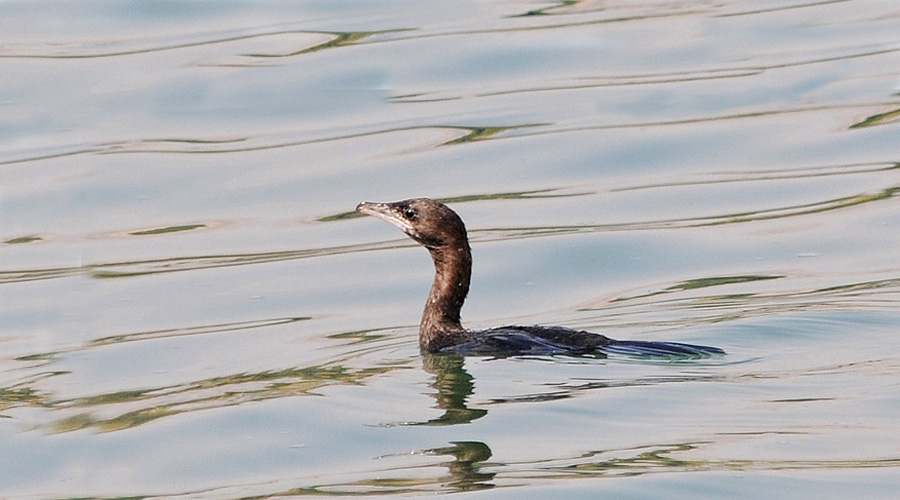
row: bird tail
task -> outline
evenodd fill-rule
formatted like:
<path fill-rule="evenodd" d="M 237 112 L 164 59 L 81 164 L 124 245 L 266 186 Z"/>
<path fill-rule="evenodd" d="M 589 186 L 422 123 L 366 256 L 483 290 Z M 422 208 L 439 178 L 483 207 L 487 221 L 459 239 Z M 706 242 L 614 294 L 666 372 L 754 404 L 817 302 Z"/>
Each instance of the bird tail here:
<path fill-rule="evenodd" d="M 614 341 L 601 349 L 603 353 L 633 356 L 674 357 L 708 357 L 716 355 L 724 355 L 725 351 L 716 347 L 696 345 L 673 342 L 641 341 Z"/>

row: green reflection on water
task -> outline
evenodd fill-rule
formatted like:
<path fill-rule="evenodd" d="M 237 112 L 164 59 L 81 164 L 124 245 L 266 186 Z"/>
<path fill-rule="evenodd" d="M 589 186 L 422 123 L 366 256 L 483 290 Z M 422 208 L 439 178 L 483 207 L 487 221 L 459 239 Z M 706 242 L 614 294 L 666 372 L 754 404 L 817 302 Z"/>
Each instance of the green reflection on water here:
<path fill-rule="evenodd" d="M 637 295 L 622 296 L 613 299 L 613 302 L 626 301 L 641 298 L 647 298 L 659 295 L 684 291 L 725 285 L 736 284 L 767 280 L 784 278 L 784 275 L 736 275 L 732 276 L 711 277 L 691 279 L 672 285 L 660 290 Z M 583 308 L 580 310 L 588 310 L 591 308 Z"/>
<path fill-rule="evenodd" d="M 112 405 L 145 401 L 182 399 L 174 402 L 158 404 L 131 411 L 109 418 L 100 418 L 89 412 L 81 413 L 56 421 L 51 427 L 52 432 L 67 432 L 87 428 L 103 432 L 115 431 L 135 427 L 165 417 L 200 410 L 232 406 L 249 402 L 256 402 L 280 397 L 313 394 L 316 389 L 332 384 L 357 384 L 367 378 L 392 371 L 398 367 L 375 367 L 355 370 L 336 364 L 272 371 L 236 374 L 197 381 L 186 384 L 140 390 L 123 391 L 97 395 L 66 401 L 48 401 L 45 405 L 55 409 L 75 409 L 100 410 Z"/>
<path fill-rule="evenodd" d="M 850 126 L 849 129 L 862 128 L 891 123 L 899 119 L 900 119 L 900 109 L 896 109 L 891 111 L 870 116 L 864 120 Z"/>
<path fill-rule="evenodd" d="M 488 139 L 503 132 L 522 128 L 535 127 L 549 124 L 541 123 L 529 124 L 510 126 L 484 126 L 462 127 L 450 127 L 469 131 L 461 137 L 442 143 L 441 146 L 446 146 L 474 142 Z"/>
<path fill-rule="evenodd" d="M 134 236 L 154 235 L 188 231 L 206 227 L 208 227 L 204 224 L 194 224 L 190 225 L 185 225 L 164 227 L 145 230 L 135 231 L 127 234 Z"/>
<path fill-rule="evenodd" d="M 40 406 L 44 398 L 40 392 L 30 387 L 21 385 L 10 387 L 0 388 L 0 413 L 13 407 L 26 406 Z M 2 418 L 3 414 L 0 414 L 0 418 Z"/>
<path fill-rule="evenodd" d="M 269 58 L 290 57 L 319 51 L 327 49 L 351 45 L 355 44 L 365 39 L 375 35 L 406 31 L 403 29 L 392 29 L 394 30 L 372 31 L 346 32 L 320 32 L 334 37 L 325 42 L 309 47 L 295 51 L 283 54 L 272 54 L 256 53 L 246 54 L 247 57 Z M 303 33 L 319 33 L 317 32 L 309 31 Z"/>
<path fill-rule="evenodd" d="M 31 235 L 33 236 L 26 236 L 14 238 L 4 241 L 4 243 L 9 244 L 20 244 L 29 243 L 37 241 L 41 241 L 44 239 L 40 237 Z"/>
<path fill-rule="evenodd" d="M 176 328 L 133 333 L 99 338 L 91 341 L 87 346 L 105 345 L 144 340 L 174 337 L 184 337 L 193 335 L 237 331 L 288 324 L 312 319 L 311 315 L 298 317 L 278 318 L 263 320 L 254 320 L 207 325 L 195 327 Z"/>
<path fill-rule="evenodd" d="M 706 227 L 728 224 L 745 223 L 809 215 L 849 208 L 863 204 L 887 200 L 897 196 L 900 191 L 900 186 L 895 186 L 873 193 L 860 194 L 812 203 L 737 213 L 687 218 L 665 219 L 641 222 L 631 222 L 607 224 L 539 226 L 491 229 L 471 232 L 498 233 L 487 240 L 512 239 L 560 234 L 587 232 L 690 228 Z"/>
<path fill-rule="evenodd" d="M 782 275 L 747 275 L 745 276 L 731 276 L 704 278 L 688 280 L 676 285 L 674 285 L 666 289 L 673 291 L 688 290 L 728 284 L 741 283 L 756 281 L 775 279 L 785 277 Z"/>
<path fill-rule="evenodd" d="M 517 15 L 512 17 L 521 17 L 540 16 L 558 14 L 556 11 L 564 9 L 568 7 L 575 6 L 582 2 L 579 0 L 565 0 L 554 5 L 544 8 L 531 10 L 523 14 Z"/>

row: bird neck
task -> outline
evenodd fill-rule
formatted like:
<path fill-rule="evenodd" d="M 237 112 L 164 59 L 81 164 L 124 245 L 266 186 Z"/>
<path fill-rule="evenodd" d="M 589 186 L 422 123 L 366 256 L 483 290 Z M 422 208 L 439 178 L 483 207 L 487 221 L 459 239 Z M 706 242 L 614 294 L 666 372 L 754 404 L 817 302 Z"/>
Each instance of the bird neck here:
<path fill-rule="evenodd" d="M 467 334 L 460 321 L 460 312 L 469 289 L 472 263 L 470 248 L 467 241 L 463 241 L 458 244 L 429 248 L 435 267 L 435 278 L 421 319 L 419 340 L 421 348 L 431 352 L 462 342 Z"/>

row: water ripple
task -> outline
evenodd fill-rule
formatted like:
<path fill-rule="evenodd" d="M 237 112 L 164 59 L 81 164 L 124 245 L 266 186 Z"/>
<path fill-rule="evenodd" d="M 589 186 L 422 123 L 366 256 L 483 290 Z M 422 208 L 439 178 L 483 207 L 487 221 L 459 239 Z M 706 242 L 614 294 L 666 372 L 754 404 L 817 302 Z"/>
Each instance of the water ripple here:
<path fill-rule="evenodd" d="M 0 52 L 0 59 L 83 59 L 127 56 L 239 42 L 253 41 L 260 42 L 259 47 L 268 47 L 268 51 L 243 54 L 247 59 L 290 57 L 332 48 L 355 44 L 367 38 L 377 35 L 404 31 L 404 29 L 362 32 L 341 32 L 311 31 L 296 29 L 281 29 L 261 28 L 255 30 L 243 31 L 235 33 L 218 33 L 184 36 L 180 40 L 167 37 L 164 41 L 152 39 L 132 40 L 120 40 L 103 43 L 60 43 L 31 46 L 5 45 Z M 295 48 L 279 52 L 272 51 L 272 45 L 285 45 L 285 35 L 292 35 L 288 40 Z"/>
<path fill-rule="evenodd" d="M 0 284 L 49 279 L 84 274 L 97 278 L 113 278 L 256 264 L 414 246 L 413 242 L 402 239 L 376 243 L 267 252 L 174 257 L 117 262 L 85 264 L 75 267 L 11 270 L 0 270 Z M 803 216 L 846 209 L 862 205 L 891 200 L 900 194 L 900 185 L 872 193 L 863 193 L 811 203 L 751 211 L 696 217 L 617 223 L 514 227 L 476 229 L 469 232 L 473 242 L 497 241 L 577 233 L 583 233 L 707 227 L 728 224 L 736 224 Z M 545 191 L 495 195 L 475 195 L 449 199 L 456 201 L 529 197 Z M 133 236 L 147 237 L 151 235 L 171 232 L 186 227 L 204 227 L 208 224 L 194 224 L 187 226 L 177 226 L 127 233 Z M 351 211 L 320 218 L 322 222 L 343 220 L 355 216 Z M 563 196 L 578 196 L 570 193 Z"/>

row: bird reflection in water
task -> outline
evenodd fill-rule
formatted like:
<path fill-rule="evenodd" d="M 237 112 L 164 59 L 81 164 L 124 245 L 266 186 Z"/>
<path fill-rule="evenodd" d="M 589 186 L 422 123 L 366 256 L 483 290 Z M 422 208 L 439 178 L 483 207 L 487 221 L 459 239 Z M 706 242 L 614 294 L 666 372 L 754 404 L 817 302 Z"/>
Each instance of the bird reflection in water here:
<path fill-rule="evenodd" d="M 474 390 L 473 377 L 464 369 L 464 357 L 450 354 L 426 354 L 423 355 L 424 369 L 435 377 L 431 385 L 436 391 L 435 396 L 437 407 L 444 411 L 439 417 L 423 422 L 409 424 L 436 426 L 466 424 L 487 415 L 487 410 L 467 407 L 467 400 Z M 456 490 L 467 491 L 493 488 L 492 481 L 496 473 L 482 471 L 481 467 L 492 455 L 492 451 L 487 444 L 477 441 L 453 441 L 450 446 L 426 450 L 423 453 L 430 455 L 453 456 L 454 460 L 440 463 L 447 468 L 452 480 L 445 485 Z"/>
<path fill-rule="evenodd" d="M 424 451 L 430 455 L 447 455 L 455 457 L 453 461 L 444 462 L 440 465 L 446 466 L 453 480 L 445 484 L 447 487 L 462 491 L 468 491 L 494 488 L 490 482 L 496 474 L 492 472 L 484 472 L 480 470 L 482 463 L 488 460 L 492 454 L 491 450 L 486 444 L 476 441 L 453 441 L 451 446 L 433 449 Z"/>
<path fill-rule="evenodd" d="M 446 354 L 434 354 L 424 353 L 423 358 L 424 369 L 435 377 L 431 385 L 437 391 L 435 395 L 438 408 L 444 411 L 442 415 L 434 419 L 412 425 L 451 425 L 468 423 L 485 416 L 488 410 L 467 408 L 467 399 L 472 393 L 474 388 L 473 377 L 464 369 L 464 358 L 458 355 Z"/>

